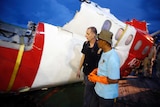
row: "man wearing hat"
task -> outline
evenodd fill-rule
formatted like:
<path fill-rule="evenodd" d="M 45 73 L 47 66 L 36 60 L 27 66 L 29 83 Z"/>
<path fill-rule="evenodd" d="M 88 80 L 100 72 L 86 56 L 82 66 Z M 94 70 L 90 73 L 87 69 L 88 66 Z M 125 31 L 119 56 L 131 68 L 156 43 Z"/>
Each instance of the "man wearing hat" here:
<path fill-rule="evenodd" d="M 102 30 L 98 36 L 98 47 L 102 49 L 103 51 L 103 52 L 101 56 L 100 60 L 98 64 L 98 69 L 94 69 L 89 75 L 88 78 L 90 81 L 95 83 L 95 88 L 94 86 L 95 93 L 93 94 L 95 94 L 93 98 L 91 103 L 91 107 L 113 107 L 114 103 L 114 100 L 117 96 L 118 98 L 118 81 L 120 78 L 120 60 L 118 55 L 115 50 L 111 47 L 112 43 L 112 39 L 113 33 L 109 31 L 105 30 Z"/>

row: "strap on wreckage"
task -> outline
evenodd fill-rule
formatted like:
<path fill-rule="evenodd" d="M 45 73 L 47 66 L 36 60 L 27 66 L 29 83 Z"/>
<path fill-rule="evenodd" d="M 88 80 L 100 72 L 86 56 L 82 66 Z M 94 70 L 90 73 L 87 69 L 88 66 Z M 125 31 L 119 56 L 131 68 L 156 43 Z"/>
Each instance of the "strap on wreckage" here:
<path fill-rule="evenodd" d="M 126 24 L 126 26 L 123 32 L 120 36 L 120 37 L 114 46 L 114 48 L 117 46 L 123 36 L 127 30 L 128 26 L 128 24 Z"/>
<path fill-rule="evenodd" d="M 24 38 L 22 35 L 20 39 L 22 40 L 20 40 L 21 42 L 19 49 L 19 50 L 16 61 L 12 74 L 8 85 L 7 92 L 11 90 L 12 88 L 16 77 L 19 69 L 19 67 L 21 63 L 22 58 L 25 46 L 24 43 Z"/>

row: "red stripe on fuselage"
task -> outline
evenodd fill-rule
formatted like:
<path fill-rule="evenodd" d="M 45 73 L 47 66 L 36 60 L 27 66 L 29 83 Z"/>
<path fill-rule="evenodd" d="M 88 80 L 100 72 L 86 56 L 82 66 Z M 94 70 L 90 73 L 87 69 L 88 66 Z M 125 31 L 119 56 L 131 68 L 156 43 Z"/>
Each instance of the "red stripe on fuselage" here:
<path fill-rule="evenodd" d="M 31 87 L 37 73 L 39 66 L 43 50 L 44 40 L 44 34 L 40 34 L 39 32 L 44 32 L 44 25 L 43 23 L 39 23 L 37 27 L 36 33 L 33 46 L 31 50 L 27 51 L 24 51 L 22 58 L 22 60 L 13 86 L 11 90 L 11 91 L 15 91 L 26 86 Z M 0 86 L 0 90 L 3 91 L 4 91 L 7 89 L 15 64 L 18 52 L 18 50 L 1 47 L 0 48 L 0 65 L 0 81 L 2 82 Z"/>

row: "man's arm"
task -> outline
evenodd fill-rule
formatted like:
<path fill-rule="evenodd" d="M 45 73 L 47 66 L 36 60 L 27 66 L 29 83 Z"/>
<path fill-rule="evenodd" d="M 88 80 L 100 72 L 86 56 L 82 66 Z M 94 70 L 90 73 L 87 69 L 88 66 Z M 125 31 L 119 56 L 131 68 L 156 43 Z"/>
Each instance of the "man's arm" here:
<path fill-rule="evenodd" d="M 77 73 L 77 77 L 81 78 L 80 77 L 81 68 L 82 68 L 85 56 L 85 54 L 82 54 L 82 55 L 79 66 Z"/>

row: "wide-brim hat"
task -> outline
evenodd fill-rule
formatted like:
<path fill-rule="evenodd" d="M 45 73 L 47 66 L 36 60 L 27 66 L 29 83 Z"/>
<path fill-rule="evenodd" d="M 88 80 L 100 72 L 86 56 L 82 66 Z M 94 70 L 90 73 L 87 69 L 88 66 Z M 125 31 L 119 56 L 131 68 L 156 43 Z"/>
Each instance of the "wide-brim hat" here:
<path fill-rule="evenodd" d="M 98 38 L 108 42 L 108 43 L 112 44 L 112 39 L 113 33 L 107 30 L 103 30 L 98 34 Z"/>

